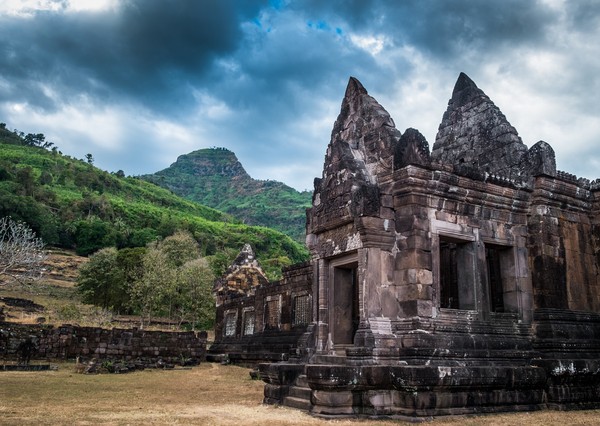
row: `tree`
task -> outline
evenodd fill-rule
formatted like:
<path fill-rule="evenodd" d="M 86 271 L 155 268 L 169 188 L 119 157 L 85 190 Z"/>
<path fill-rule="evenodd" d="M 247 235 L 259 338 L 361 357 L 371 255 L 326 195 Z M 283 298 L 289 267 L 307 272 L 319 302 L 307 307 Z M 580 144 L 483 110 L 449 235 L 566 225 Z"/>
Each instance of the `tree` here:
<path fill-rule="evenodd" d="M 15 221 L 9 217 L 5 217 L 0 220 L 0 276 L 8 277 L 16 279 L 20 281 L 25 280 L 35 280 L 41 278 L 43 267 L 43 263 L 47 256 L 44 250 L 44 244 L 42 240 L 36 237 L 35 233 L 24 223 Z"/>
<path fill-rule="evenodd" d="M 89 261 L 80 267 L 77 283 L 78 289 L 82 296 L 84 302 L 93 304 L 110 310 L 119 311 L 127 305 L 128 299 L 125 289 L 126 285 L 124 271 L 118 267 L 118 253 L 116 248 L 111 247 L 102 249 L 90 256 Z"/>
<path fill-rule="evenodd" d="M 131 302 L 131 306 L 140 316 L 140 328 L 149 323 L 152 317 L 165 312 L 165 306 L 164 302 L 170 292 L 170 287 L 174 281 L 174 275 L 173 270 L 163 252 L 156 248 L 149 248 L 145 254 L 143 260 L 143 275 L 138 279 L 133 282 L 129 288 L 129 293 Z"/>
<path fill-rule="evenodd" d="M 93 164 L 94 161 L 93 156 L 91 153 L 89 153 L 85 155 L 86 160 L 88 164 Z"/>
<path fill-rule="evenodd" d="M 170 319 L 173 319 L 180 307 L 184 301 L 182 295 L 185 291 L 180 278 L 182 267 L 185 263 L 200 258 L 200 249 L 198 243 L 189 232 L 183 231 L 179 231 L 160 242 L 155 243 L 155 247 L 162 252 L 167 261 L 167 265 L 173 274 L 170 282 L 163 287 L 162 300 L 163 309 L 165 309 Z"/>
<path fill-rule="evenodd" d="M 114 246 L 116 241 L 116 231 L 110 222 L 106 222 L 93 215 L 85 220 L 80 220 L 75 223 L 75 233 L 76 251 L 78 255 L 86 256 L 102 248 Z"/>
<path fill-rule="evenodd" d="M 145 247 L 135 247 L 133 248 L 124 248 L 119 250 L 117 258 L 118 267 L 124 272 L 125 280 L 129 285 L 143 276 L 143 260 L 147 250 Z"/>
<path fill-rule="evenodd" d="M 142 326 L 150 320 L 152 316 L 161 315 L 178 320 L 180 324 L 186 320 L 195 328 L 199 326 L 207 326 L 212 323 L 214 315 L 214 300 L 211 293 L 214 276 L 207 260 L 200 257 L 200 249 L 198 243 L 189 232 L 180 231 L 162 241 L 150 244 L 143 255 L 142 268 L 138 277 L 129 288 L 132 308 L 141 315 Z"/>
<path fill-rule="evenodd" d="M 53 181 L 53 177 L 51 173 L 46 170 L 43 170 L 38 180 L 40 185 L 48 185 L 52 183 Z"/>
<path fill-rule="evenodd" d="M 17 182 L 19 183 L 21 191 L 19 191 L 21 195 L 33 197 L 35 191 L 36 185 L 34 173 L 33 168 L 29 166 L 17 169 L 16 176 Z"/>
<path fill-rule="evenodd" d="M 45 143 L 45 135 L 41 133 L 35 134 L 29 133 L 23 137 L 23 141 L 25 145 L 30 146 L 42 147 Z"/>
<path fill-rule="evenodd" d="M 169 262 L 175 267 L 179 267 L 189 261 L 200 257 L 200 249 L 198 243 L 190 233 L 185 231 L 178 231 L 173 235 L 168 237 L 158 245 L 160 249 L 166 255 Z"/>
<path fill-rule="evenodd" d="M 212 291 L 214 276 L 207 260 L 203 258 L 199 258 L 186 262 L 179 270 L 178 277 L 179 299 L 176 312 L 180 325 L 184 321 L 188 321 L 193 330 L 200 329 L 207 329 L 213 327 L 215 316 L 215 302 Z"/>

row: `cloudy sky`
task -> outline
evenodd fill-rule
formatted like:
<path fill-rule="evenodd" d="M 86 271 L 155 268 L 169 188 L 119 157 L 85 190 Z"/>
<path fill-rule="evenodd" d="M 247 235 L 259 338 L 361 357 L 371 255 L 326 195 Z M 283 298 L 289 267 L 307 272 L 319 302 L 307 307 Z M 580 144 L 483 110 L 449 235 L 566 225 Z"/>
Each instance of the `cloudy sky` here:
<path fill-rule="evenodd" d="M 600 0 L 519 0 L 270 0 L 1 0 L 0 9 L 0 121 L 25 133 L 44 133 L 63 153 L 80 158 L 91 152 L 98 167 L 108 171 L 124 170 L 127 175 L 149 174 L 168 167 L 180 155 L 205 147 L 225 147 L 235 152 L 252 178 L 280 180 L 298 189 L 312 189 L 313 178 L 321 174 L 324 155 L 349 76 L 355 76 L 390 113 L 400 132 L 411 126 L 422 131 L 431 147 L 458 74 L 464 71 L 499 106 L 528 146 L 545 139 L 556 151 L 558 168 L 594 180 L 600 173 Z"/>

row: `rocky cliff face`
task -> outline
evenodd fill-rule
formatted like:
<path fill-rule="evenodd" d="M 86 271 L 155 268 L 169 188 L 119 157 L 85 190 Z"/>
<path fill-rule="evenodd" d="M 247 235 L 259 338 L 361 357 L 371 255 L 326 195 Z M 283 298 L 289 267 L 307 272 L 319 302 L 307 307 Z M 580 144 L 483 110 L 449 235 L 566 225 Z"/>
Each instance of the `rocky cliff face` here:
<path fill-rule="evenodd" d="M 166 169 L 156 173 L 155 175 L 162 176 L 172 176 L 178 173 L 186 173 L 194 176 L 211 177 L 216 177 L 218 176 L 230 178 L 251 179 L 237 158 L 235 153 L 224 148 L 214 148 L 195 151 L 178 157 L 176 162 Z"/>

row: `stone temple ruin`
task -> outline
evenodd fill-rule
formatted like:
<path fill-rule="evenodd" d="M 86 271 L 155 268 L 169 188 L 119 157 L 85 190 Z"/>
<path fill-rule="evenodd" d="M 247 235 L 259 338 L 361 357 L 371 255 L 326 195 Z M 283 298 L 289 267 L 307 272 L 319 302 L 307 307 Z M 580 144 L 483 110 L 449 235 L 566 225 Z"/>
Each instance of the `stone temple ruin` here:
<path fill-rule="evenodd" d="M 287 360 L 295 350 L 300 339 L 304 336 L 312 319 L 312 268 L 310 263 L 295 265 L 284 270 L 282 281 L 269 282 L 255 257 L 250 245 L 245 245 L 224 276 L 216 281 L 213 290 L 216 297 L 217 309 L 215 327 L 215 340 L 207 354 L 207 360 L 227 362 L 245 365 L 255 365 L 260 362 Z"/>
<path fill-rule="evenodd" d="M 282 282 L 269 283 L 259 276 L 250 286 L 229 270 L 229 283 L 216 290 L 219 295 L 217 340 L 211 351 L 240 354 L 242 358 L 267 361 L 258 366 L 265 385 L 264 402 L 298 407 L 321 416 L 389 416 L 408 418 L 518 410 L 597 408 L 600 404 L 600 184 L 556 170 L 554 152 L 548 143 L 540 141 L 528 149 L 500 110 L 465 74 L 460 74 L 431 151 L 425 138 L 414 128 L 401 133 L 385 110 L 356 79 L 350 79 L 328 148 L 322 178 L 316 179 L 312 207 L 307 212 L 307 241 L 312 261 L 285 271 Z M 297 298 L 310 305 L 310 312 L 301 311 L 302 321 L 296 322 Z"/>

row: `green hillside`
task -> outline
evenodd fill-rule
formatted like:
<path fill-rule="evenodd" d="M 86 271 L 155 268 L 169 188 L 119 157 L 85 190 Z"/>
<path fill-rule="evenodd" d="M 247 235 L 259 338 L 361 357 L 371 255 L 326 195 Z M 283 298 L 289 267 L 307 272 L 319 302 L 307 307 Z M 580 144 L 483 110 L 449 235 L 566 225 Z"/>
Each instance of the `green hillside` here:
<path fill-rule="evenodd" d="M 280 182 L 255 180 L 248 175 L 234 153 L 224 148 L 212 148 L 199 150 L 179 157 L 176 162 L 168 168 L 151 175 L 145 175 L 141 178 L 166 188 L 185 198 L 230 214 L 246 224 L 264 226 L 278 230 L 292 237 L 297 241 L 305 241 L 305 211 L 311 204 L 311 193 L 307 191 L 300 192 Z"/>
<path fill-rule="evenodd" d="M 87 255 L 103 247 L 114 246 L 118 248 L 143 246 L 151 241 L 169 236 L 179 229 L 190 231 L 200 244 L 203 255 L 237 252 L 246 243 L 253 245 L 259 258 L 272 277 L 277 277 L 280 266 L 305 260 L 308 255 L 306 248 L 282 233 L 263 227 L 246 226 L 231 216 L 183 198 L 144 180 L 125 176 L 123 172 L 108 173 L 93 166 L 91 156 L 86 162 L 63 155 L 44 140 L 43 135 L 24 135 L 10 131 L 0 122 L 0 217 L 9 216 L 27 223 L 48 245 L 75 250 L 80 254 Z"/>

